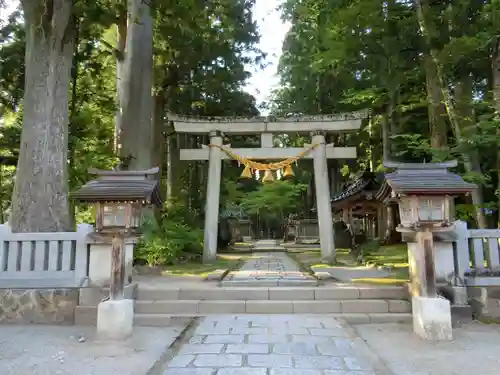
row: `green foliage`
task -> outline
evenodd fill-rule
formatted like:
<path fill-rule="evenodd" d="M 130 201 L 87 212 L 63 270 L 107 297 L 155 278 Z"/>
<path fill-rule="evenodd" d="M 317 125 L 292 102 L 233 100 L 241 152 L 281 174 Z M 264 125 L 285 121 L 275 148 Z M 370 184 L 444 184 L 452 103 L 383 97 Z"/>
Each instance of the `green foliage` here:
<path fill-rule="evenodd" d="M 145 222 L 142 228 L 143 235 L 136 249 L 136 258 L 145 261 L 149 266 L 168 265 L 173 265 L 187 261 L 200 260 L 203 247 L 203 231 L 197 227 L 190 225 L 186 222 L 186 218 L 190 216 L 183 205 L 178 203 L 168 202 L 162 212 L 159 220 L 150 219 Z"/>
<path fill-rule="evenodd" d="M 301 196 L 308 187 L 303 184 L 297 184 L 287 181 L 274 181 L 276 182 L 266 183 L 260 186 L 257 190 L 245 195 L 241 201 L 240 205 L 247 214 L 258 214 L 263 217 L 272 218 L 277 218 L 288 215 L 288 213 L 295 212 L 299 209 L 300 201 Z"/>

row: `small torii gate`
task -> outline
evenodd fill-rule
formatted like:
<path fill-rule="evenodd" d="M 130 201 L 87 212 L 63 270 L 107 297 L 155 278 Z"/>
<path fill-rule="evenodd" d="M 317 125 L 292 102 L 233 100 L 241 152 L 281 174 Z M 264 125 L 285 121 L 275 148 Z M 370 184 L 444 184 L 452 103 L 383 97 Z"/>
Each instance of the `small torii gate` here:
<path fill-rule="evenodd" d="M 168 114 L 168 120 L 172 122 L 176 133 L 209 134 L 212 147 L 204 146 L 200 149 L 180 149 L 180 160 L 209 160 L 209 165 L 206 208 L 205 213 L 204 242 L 203 260 L 207 263 L 216 259 L 221 176 L 222 160 L 232 158 L 220 148 L 227 148 L 232 152 L 248 159 L 280 159 L 293 158 L 313 145 L 317 146 L 303 158 L 313 159 L 321 253 L 324 261 L 334 261 L 335 257 L 333 222 L 330 201 L 330 194 L 327 164 L 327 159 L 353 159 L 357 157 L 356 147 L 336 147 L 332 144 L 325 144 L 325 134 L 336 132 L 349 132 L 359 130 L 363 119 L 368 116 L 368 111 L 324 116 L 297 116 L 284 118 L 266 117 L 245 118 L 241 117 L 209 117 L 205 118 L 185 117 L 172 114 Z M 310 133 L 312 137 L 312 145 L 307 145 L 303 148 L 278 148 L 273 145 L 273 133 Z M 230 145 L 223 145 L 222 134 L 258 134 L 261 133 L 261 148 L 246 148 L 230 149 Z"/>

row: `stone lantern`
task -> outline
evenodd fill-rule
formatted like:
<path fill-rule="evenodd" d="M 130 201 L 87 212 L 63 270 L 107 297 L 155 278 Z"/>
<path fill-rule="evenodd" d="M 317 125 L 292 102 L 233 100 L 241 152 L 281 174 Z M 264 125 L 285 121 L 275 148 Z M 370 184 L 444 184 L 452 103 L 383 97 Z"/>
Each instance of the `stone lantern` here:
<path fill-rule="evenodd" d="M 403 236 L 408 243 L 410 270 L 414 331 L 422 337 L 431 340 L 452 340 L 450 302 L 445 299 L 438 297 L 436 285 L 436 258 L 441 257 L 440 262 L 444 261 L 453 266 L 453 251 L 450 244 L 450 251 L 440 255 L 434 243 L 434 237 L 444 232 L 449 233 L 454 230 L 452 209 L 454 197 L 472 192 L 477 186 L 466 182 L 459 176 L 448 171 L 448 169 L 457 165 L 456 161 L 441 163 L 416 164 L 387 162 L 383 165 L 388 168 L 395 168 L 394 172 L 385 175 L 385 182 L 381 189 L 386 191 L 398 204 L 401 222 L 397 229 Z"/>
<path fill-rule="evenodd" d="M 97 332 L 101 337 L 112 339 L 124 339 L 132 334 L 133 318 L 133 301 L 124 297 L 124 291 L 126 271 L 125 266 L 128 262 L 132 267 L 133 251 L 125 252 L 125 238 L 137 233 L 152 205 L 161 206 L 162 202 L 160 195 L 158 182 L 153 177 L 159 171 L 159 167 L 142 171 L 105 171 L 92 169 L 88 172 L 98 176 L 71 195 L 76 201 L 94 204 L 96 217 L 96 234 L 100 239 L 101 243 L 108 244 L 96 259 L 92 262 L 93 252 L 91 248 L 89 278 L 92 279 L 92 266 L 110 274 L 110 295 L 109 300 L 102 302 L 98 305 Z"/>

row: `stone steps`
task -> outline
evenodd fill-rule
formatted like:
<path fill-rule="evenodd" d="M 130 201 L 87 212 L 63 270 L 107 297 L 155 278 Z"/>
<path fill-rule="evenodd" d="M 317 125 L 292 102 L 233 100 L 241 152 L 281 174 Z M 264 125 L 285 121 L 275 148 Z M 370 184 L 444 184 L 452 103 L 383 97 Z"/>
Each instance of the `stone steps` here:
<path fill-rule="evenodd" d="M 320 301 L 370 299 L 395 300 L 406 300 L 408 296 L 407 291 L 402 287 L 353 286 L 337 286 L 307 287 L 223 287 L 210 289 L 198 288 L 154 288 L 154 289 L 139 287 L 136 293 L 136 300 L 142 301 L 203 300 L 213 300 L 222 301 L 226 300 L 237 301 L 267 300 L 272 301 L 295 300 Z"/>
<path fill-rule="evenodd" d="M 173 300 L 169 301 L 135 301 L 135 312 L 139 314 L 199 314 L 203 315 L 208 314 L 291 314 L 319 314 L 342 313 L 407 313 L 411 312 L 411 306 L 409 302 L 401 300 L 333 300 L 329 301 L 303 300 L 282 300 L 278 301 L 262 300 Z"/>
<path fill-rule="evenodd" d="M 406 323 L 412 321 L 412 314 L 408 312 L 392 313 L 341 313 L 317 314 L 318 315 L 327 315 L 331 317 L 344 319 L 349 323 L 359 324 L 382 323 Z M 154 326 L 158 327 L 176 324 L 180 321 L 189 320 L 195 317 L 199 317 L 222 314 L 228 314 L 223 311 L 215 313 L 198 313 L 184 314 L 176 313 L 176 315 L 164 313 L 153 314 L 141 313 L 135 313 L 134 318 L 134 325 L 139 326 Z M 97 307 L 85 306 L 77 306 L 75 313 L 75 324 L 86 326 L 96 324 L 97 316 Z M 261 314 L 274 314 L 272 312 Z M 275 312 L 276 315 L 280 315 L 280 313 Z M 310 313 L 308 315 L 316 315 Z"/>
<path fill-rule="evenodd" d="M 232 287 L 206 288 L 146 288 L 139 285 L 129 297 L 135 299 L 135 324 L 142 326 L 163 326 L 171 324 L 172 319 L 219 314 L 326 314 L 344 318 L 348 321 L 357 323 L 390 322 L 407 321 L 411 319 L 411 305 L 407 300 L 407 291 L 402 287 L 391 287 L 336 285 L 320 287 L 247 287 L 238 288 Z M 90 325 L 96 324 L 97 306 L 102 297 L 102 293 L 93 292 L 89 289 L 75 310 L 75 324 Z"/>

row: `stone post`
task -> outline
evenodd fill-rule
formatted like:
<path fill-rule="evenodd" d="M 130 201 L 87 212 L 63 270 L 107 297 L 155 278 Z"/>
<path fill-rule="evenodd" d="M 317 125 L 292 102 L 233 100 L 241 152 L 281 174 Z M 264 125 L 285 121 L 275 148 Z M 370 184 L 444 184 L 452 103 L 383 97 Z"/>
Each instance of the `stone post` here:
<path fill-rule="evenodd" d="M 334 239 L 333 224 L 331 206 L 331 200 L 329 186 L 328 170 L 327 165 L 325 136 L 321 133 L 313 133 L 312 138 L 312 144 L 317 145 L 313 151 L 313 157 L 314 173 L 316 193 L 316 203 L 318 218 L 322 259 L 325 262 L 333 262 L 335 259 L 335 252 Z"/>
<path fill-rule="evenodd" d="M 133 334 L 134 301 L 130 299 L 124 299 L 125 253 L 124 237 L 122 233 L 115 233 L 112 240 L 111 268 L 110 289 L 110 299 L 99 303 L 97 311 L 97 334 L 100 339 L 109 340 L 124 340 L 128 338 Z"/>
<path fill-rule="evenodd" d="M 425 230 L 416 232 L 416 236 L 415 247 L 410 255 L 410 263 L 413 270 L 412 278 L 412 283 L 416 284 L 412 290 L 412 304 L 413 326 L 414 332 L 425 340 L 436 341 L 452 340 L 451 309 L 450 302 L 443 298 L 438 297 L 436 291 L 435 267 L 433 238 L 433 234 L 430 229 L 426 228 Z M 413 277 L 421 278 L 419 280 L 413 279 Z"/>
<path fill-rule="evenodd" d="M 207 263 L 215 260 L 217 251 L 217 242 L 219 210 L 220 189 L 221 179 L 221 172 L 222 166 L 221 162 L 222 150 L 218 147 L 210 147 L 209 154 L 208 184 L 207 189 L 207 198 L 205 212 L 204 241 L 203 258 L 203 262 Z M 220 132 L 210 132 L 210 144 L 218 146 L 222 146 L 222 137 Z"/>

